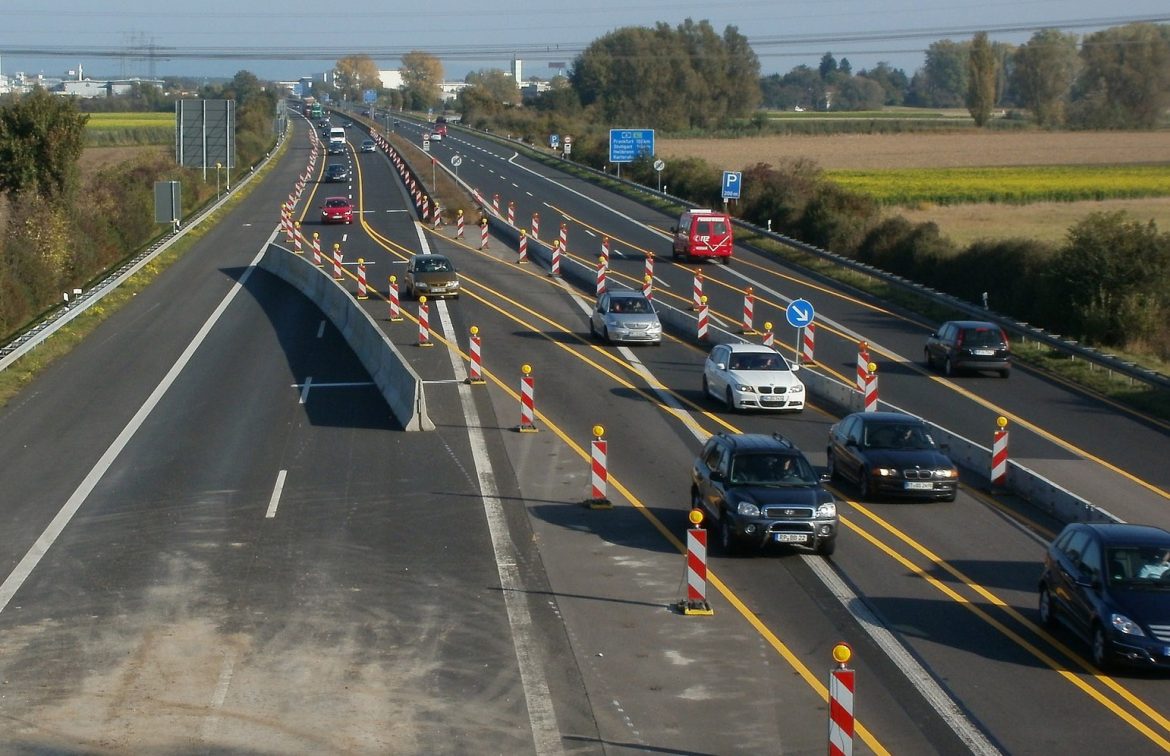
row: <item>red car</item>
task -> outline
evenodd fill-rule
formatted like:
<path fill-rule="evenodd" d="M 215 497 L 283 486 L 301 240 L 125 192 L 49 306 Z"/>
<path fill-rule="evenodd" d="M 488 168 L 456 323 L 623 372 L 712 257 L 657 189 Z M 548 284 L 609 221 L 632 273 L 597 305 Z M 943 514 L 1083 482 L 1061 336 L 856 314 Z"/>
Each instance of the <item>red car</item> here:
<path fill-rule="evenodd" d="M 353 215 L 353 210 L 352 205 L 349 199 L 345 197 L 327 197 L 322 208 L 322 223 L 344 223 L 348 224 L 352 223 Z"/>

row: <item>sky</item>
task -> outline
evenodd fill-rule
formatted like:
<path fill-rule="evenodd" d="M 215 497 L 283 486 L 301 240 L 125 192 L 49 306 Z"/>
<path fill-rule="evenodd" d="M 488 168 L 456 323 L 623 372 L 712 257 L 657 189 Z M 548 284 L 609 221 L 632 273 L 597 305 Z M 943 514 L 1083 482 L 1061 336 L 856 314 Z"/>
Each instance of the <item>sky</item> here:
<path fill-rule="evenodd" d="M 522 61 L 522 77 L 549 78 L 597 38 L 622 27 L 707 20 L 718 33 L 733 25 L 747 38 L 760 60 L 762 74 L 784 73 L 801 64 L 816 67 L 826 51 L 860 71 L 883 61 L 912 75 L 923 64 L 926 47 L 940 39 L 966 40 L 982 29 L 995 41 L 1022 44 L 1039 28 L 1054 27 L 1080 35 L 1137 20 L 1170 21 L 1168 0 L 1123 0 L 1115 5 L 1089 0 L 817 0 L 798 2 L 791 0 L 592 0 L 585 2 L 426 0 L 410 4 L 284 0 L 205 0 L 173 6 L 157 0 L 69 1 L 40 0 L 34 3 L 11 4 L 0 12 L 0 72 L 62 76 L 79 68 L 93 78 L 182 75 L 220 79 L 246 69 L 263 79 L 290 80 L 319 74 L 344 55 L 369 54 L 383 70 L 399 67 L 401 54 L 418 49 L 441 58 L 447 80 L 461 80 L 470 70 L 509 69 L 514 56 Z"/>

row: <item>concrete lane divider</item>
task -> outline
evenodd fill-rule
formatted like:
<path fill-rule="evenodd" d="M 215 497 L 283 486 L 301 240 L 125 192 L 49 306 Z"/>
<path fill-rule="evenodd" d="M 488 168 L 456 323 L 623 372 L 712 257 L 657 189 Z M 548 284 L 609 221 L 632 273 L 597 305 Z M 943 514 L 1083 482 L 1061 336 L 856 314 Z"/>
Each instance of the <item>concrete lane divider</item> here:
<path fill-rule="evenodd" d="M 335 326 L 369 373 L 397 419 L 407 431 L 434 430 L 435 426 L 427 414 L 425 398 L 421 379 L 378 325 L 341 284 L 332 280 L 310 262 L 277 245 L 269 245 L 258 266 L 277 276 L 298 290 L 316 304 Z"/>

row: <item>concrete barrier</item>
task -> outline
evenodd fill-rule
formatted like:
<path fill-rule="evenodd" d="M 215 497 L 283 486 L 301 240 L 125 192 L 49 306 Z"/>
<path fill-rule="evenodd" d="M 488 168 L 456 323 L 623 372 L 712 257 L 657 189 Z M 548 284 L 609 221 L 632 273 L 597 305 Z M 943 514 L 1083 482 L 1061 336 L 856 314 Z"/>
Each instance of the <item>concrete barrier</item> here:
<path fill-rule="evenodd" d="M 407 431 L 432 430 L 436 427 L 426 412 L 425 396 L 420 378 L 378 325 L 341 285 L 308 261 L 275 244 L 270 244 L 260 262 L 259 267 L 277 276 L 300 291 L 317 305 L 338 330 L 369 373 L 397 419 Z"/>

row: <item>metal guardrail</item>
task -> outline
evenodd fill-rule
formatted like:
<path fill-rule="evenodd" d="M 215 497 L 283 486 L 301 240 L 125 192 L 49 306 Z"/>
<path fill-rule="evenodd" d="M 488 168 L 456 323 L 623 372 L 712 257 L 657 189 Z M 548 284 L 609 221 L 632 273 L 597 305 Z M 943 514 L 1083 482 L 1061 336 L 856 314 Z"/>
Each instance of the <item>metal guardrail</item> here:
<path fill-rule="evenodd" d="M 55 332 L 103 298 L 192 229 L 217 210 L 240 189 L 248 184 L 258 172 L 253 169 L 218 200 L 196 212 L 178 229 L 164 235 L 110 271 L 94 286 L 54 309 L 43 320 L 22 332 L 9 342 L 0 346 L 0 371 L 5 369 L 22 356 L 33 349 Z M 281 133 L 275 146 L 256 168 L 260 168 L 269 162 L 287 136 Z"/>
<path fill-rule="evenodd" d="M 1014 318 L 872 266 L 769 230 L 743 220 L 732 218 L 735 225 L 772 240 L 873 278 L 976 319 L 994 322 L 1018 340 L 1033 340 L 1074 359 L 1080 359 L 1111 374 L 1115 373 L 1157 389 L 1170 390 L 1170 376 L 1063 337 Z M 632 189 L 687 207 L 698 207 L 692 202 L 574 161 L 573 167 L 611 181 L 616 181 Z M 464 126 L 468 130 L 495 139 L 544 158 L 549 157 L 538 152 L 527 142 L 493 133 L 474 130 Z"/>

